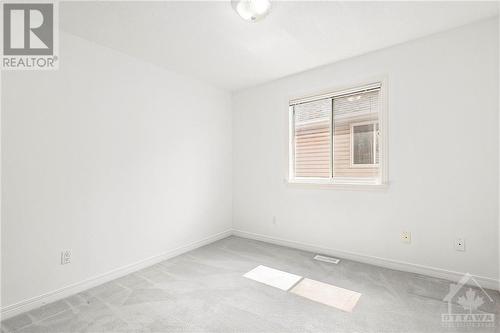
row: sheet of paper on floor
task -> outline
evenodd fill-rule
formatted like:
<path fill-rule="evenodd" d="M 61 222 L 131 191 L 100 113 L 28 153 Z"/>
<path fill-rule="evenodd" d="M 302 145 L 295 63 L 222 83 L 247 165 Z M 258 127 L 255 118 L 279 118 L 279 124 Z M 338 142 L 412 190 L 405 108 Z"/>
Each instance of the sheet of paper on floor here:
<path fill-rule="evenodd" d="M 265 266 L 261 265 L 243 275 L 244 277 L 263 283 L 267 285 L 271 286 L 287 291 L 297 283 L 303 277 L 293 274 Z"/>
<path fill-rule="evenodd" d="M 347 312 L 352 312 L 361 295 L 360 293 L 325 283 L 305 278 L 294 286 L 290 292 L 295 294 L 320 303 L 334 307 Z"/>

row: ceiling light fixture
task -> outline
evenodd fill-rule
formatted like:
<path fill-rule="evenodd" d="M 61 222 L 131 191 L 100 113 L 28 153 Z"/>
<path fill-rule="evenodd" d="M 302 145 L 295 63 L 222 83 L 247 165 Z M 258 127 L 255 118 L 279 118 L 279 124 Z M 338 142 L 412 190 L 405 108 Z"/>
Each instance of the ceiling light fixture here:
<path fill-rule="evenodd" d="M 234 9 L 244 20 L 252 22 L 256 22 L 264 18 L 269 12 L 271 8 L 271 4 L 270 0 L 231 0 L 231 4 Z"/>

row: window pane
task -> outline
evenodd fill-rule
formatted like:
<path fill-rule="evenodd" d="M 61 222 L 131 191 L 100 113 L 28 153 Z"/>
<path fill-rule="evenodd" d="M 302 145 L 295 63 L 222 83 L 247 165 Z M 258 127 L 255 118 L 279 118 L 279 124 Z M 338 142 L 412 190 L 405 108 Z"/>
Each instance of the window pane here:
<path fill-rule="evenodd" d="M 344 183 L 359 183 L 358 179 L 374 182 L 380 179 L 381 169 L 378 162 L 383 160 L 383 146 L 379 146 L 379 123 L 380 89 L 376 87 L 361 88 L 358 92 L 351 90 L 343 94 L 314 101 L 300 100 L 294 100 L 290 105 L 291 155 L 291 176 L 299 178 L 333 178 L 333 182 Z"/>
<path fill-rule="evenodd" d="M 372 179 L 380 176 L 380 169 L 378 164 L 379 154 L 378 140 L 379 100 L 380 90 L 373 90 L 366 92 L 361 92 L 335 98 L 333 100 L 334 129 L 333 134 L 334 150 L 333 154 L 334 158 L 333 176 L 338 179 L 345 178 L 368 178 Z"/>
<path fill-rule="evenodd" d="M 353 126 L 353 164 L 375 164 L 374 147 L 374 124 L 363 125 Z"/>
<path fill-rule="evenodd" d="M 329 178 L 331 174 L 330 168 L 331 160 L 331 98 L 317 101 L 300 104 L 294 106 L 294 150 L 295 161 L 294 165 L 296 177 L 306 177 Z"/>

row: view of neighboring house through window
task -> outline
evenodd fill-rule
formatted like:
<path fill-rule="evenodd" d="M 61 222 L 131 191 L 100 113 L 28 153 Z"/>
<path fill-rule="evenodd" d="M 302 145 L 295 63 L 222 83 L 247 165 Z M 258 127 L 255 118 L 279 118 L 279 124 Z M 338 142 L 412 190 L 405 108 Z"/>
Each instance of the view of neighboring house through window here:
<path fill-rule="evenodd" d="M 363 166 L 372 167 L 378 164 L 378 152 L 379 144 L 378 146 L 379 137 L 378 122 L 368 122 L 366 123 L 353 123 L 350 128 L 351 138 L 351 166 Z"/>
<path fill-rule="evenodd" d="M 329 178 L 331 174 L 331 129 L 332 125 L 331 114 L 331 100 L 325 99 L 296 105 L 294 109 L 295 138 L 294 142 L 295 146 L 295 177 L 312 177 Z"/>
<path fill-rule="evenodd" d="M 380 184 L 383 156 L 380 143 L 382 139 L 381 131 L 384 127 L 380 123 L 380 100 L 381 84 L 372 85 L 330 94 L 290 101 L 290 179 L 309 182 L 349 184 Z"/>

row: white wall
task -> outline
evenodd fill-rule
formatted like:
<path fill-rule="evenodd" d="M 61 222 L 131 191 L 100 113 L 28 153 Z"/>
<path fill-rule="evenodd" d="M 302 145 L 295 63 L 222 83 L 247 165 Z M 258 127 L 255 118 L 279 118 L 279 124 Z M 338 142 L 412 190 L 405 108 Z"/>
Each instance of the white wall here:
<path fill-rule="evenodd" d="M 40 295 L 227 230 L 231 227 L 231 126 L 230 95 L 205 84 L 166 71 L 120 53 L 65 33 L 61 33 L 60 49 L 61 53 L 60 70 L 48 72 L 3 72 L 2 83 L 2 307 Z M 62 249 L 72 249 L 73 263 L 61 267 L 59 254 Z"/>
<path fill-rule="evenodd" d="M 498 228 L 498 242 L 499 246 L 498 251 L 499 255 L 498 256 L 499 263 L 498 268 L 499 272 L 498 273 L 499 278 L 498 283 L 498 289 L 500 292 L 500 150 L 499 153 L 499 202 L 498 207 L 499 211 Z M 500 54 L 500 20 L 497 21 L 498 37 L 497 35 L 499 52 Z M 498 92 L 499 108 L 498 107 L 499 115 L 499 122 L 500 120 L 500 85 L 496 88 L 498 88 Z M 500 80 L 500 56 L 497 60 L 499 64 L 498 69 L 497 67 L 499 80 Z M 500 134 L 499 136 L 499 150 L 500 148 Z M 500 127 L 500 122 L 499 124 L 499 129 Z"/>
<path fill-rule="evenodd" d="M 496 285 L 494 280 L 498 278 L 498 92 L 498 31 L 496 19 L 471 25 L 347 60 L 235 93 L 233 97 L 233 222 L 236 229 L 252 233 L 310 244 L 320 247 L 432 267 L 442 270 L 475 274 Z M 389 189 L 382 191 L 355 191 L 307 188 L 285 184 L 287 157 L 287 128 L 288 98 L 363 82 L 383 75 L 388 79 L 389 147 Z M 466 252 L 456 252 L 453 246 L 455 237 L 466 237 Z M 411 231 L 413 240 L 410 246 L 399 240 L 400 231 Z M 271 222 L 276 215 L 276 226 Z"/>

